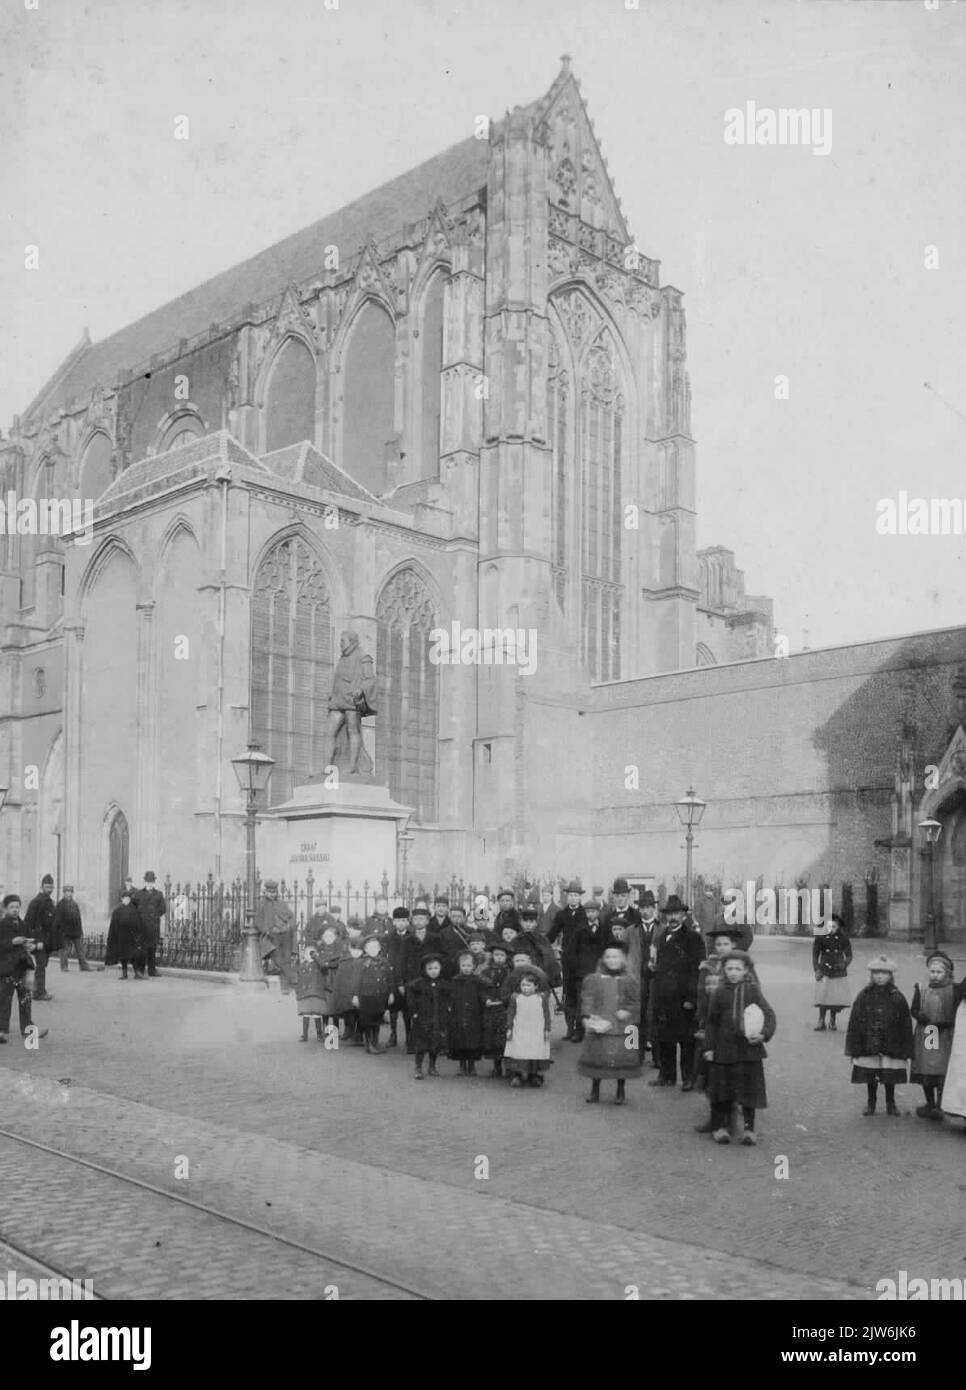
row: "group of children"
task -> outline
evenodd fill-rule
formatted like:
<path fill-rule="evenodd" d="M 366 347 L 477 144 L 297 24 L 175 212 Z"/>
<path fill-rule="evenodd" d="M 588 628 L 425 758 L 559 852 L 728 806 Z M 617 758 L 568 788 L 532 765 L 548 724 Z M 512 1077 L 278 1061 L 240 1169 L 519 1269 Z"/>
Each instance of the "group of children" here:
<path fill-rule="evenodd" d="M 368 934 L 352 936 L 335 916 L 324 911 L 308 921 L 299 955 L 296 995 L 304 1042 L 313 1018 L 317 1036 L 378 1054 L 400 1045 L 398 1030 L 402 1020 L 406 1051 L 414 1056 L 414 1078 L 436 1077 L 441 1055 L 458 1062 L 460 1076 L 477 1076 L 477 1062 L 489 1060 L 491 1077 L 508 1077 L 512 1088 L 542 1086 L 549 1066 L 554 976 L 545 941 L 536 930 L 537 909 L 524 907 L 489 927 L 476 910 L 472 927 L 461 908 L 451 907 L 443 927 L 424 905 L 411 914 L 403 907 L 369 919 Z M 898 1115 L 894 1088 L 910 1079 L 923 1087 L 925 1102 L 916 1112 L 922 1118 L 941 1121 L 945 1114 L 966 1116 L 966 1007 L 956 1030 L 957 1009 L 966 1001 L 966 982 L 955 984 L 953 962 L 942 950 L 928 953 L 926 983 L 915 987 L 911 1008 L 895 985 L 896 963 L 881 955 L 869 963 L 870 983 L 851 1000 L 846 977 L 853 953 L 841 919 L 836 915 L 812 948 L 820 1031 L 835 1030 L 837 1012 L 850 1008 L 845 1054 L 852 1060 L 852 1082 L 867 1085 L 866 1116 L 876 1113 L 879 1085 L 884 1086 L 886 1115 Z M 733 928 L 721 925 L 708 932 L 711 954 L 700 964 L 694 1034 L 697 1045 L 690 1089 L 705 1089 L 711 1113 L 697 1129 L 720 1144 L 729 1143 L 740 1111 L 740 1143 L 755 1146 L 755 1113 L 767 1106 L 763 1063 L 778 1020 L 762 992 L 752 960 Z M 641 1076 L 644 1053 L 641 982 L 621 944 L 612 940 L 604 945 L 595 969 L 584 975 L 579 999 L 583 1044 L 577 1070 L 592 1083 L 587 1103 L 599 1103 L 602 1080 L 616 1082 L 615 1104 L 624 1105 L 626 1082 Z M 380 1031 L 388 1011 L 389 1035 L 385 1048 L 380 1043 Z"/>
<path fill-rule="evenodd" d="M 427 908 L 418 907 L 412 914 L 398 907 L 382 928 L 354 938 L 328 913 L 319 914 L 307 923 L 297 971 L 296 998 L 305 1042 L 312 1019 L 319 1039 L 338 1037 L 338 1019 L 344 1025 L 339 1046 L 363 1046 L 373 1056 L 399 1045 L 399 1024 L 402 1020 L 406 1051 L 414 1056 L 414 1079 L 437 1076 L 441 1054 L 459 1062 L 459 1075 L 477 1076 L 476 1064 L 484 1058 L 491 1062 L 490 1077 L 509 1076 L 511 1087 L 541 1086 L 550 1063 L 551 1006 L 549 977 L 534 961 L 534 948 L 520 931 L 496 934 L 466 928 L 463 913 L 455 909 L 455 946 L 449 938 L 443 948 Z M 386 1048 L 380 1044 L 380 1029 L 388 1011 L 389 1033 Z M 521 912 L 521 927 L 529 915 Z"/>

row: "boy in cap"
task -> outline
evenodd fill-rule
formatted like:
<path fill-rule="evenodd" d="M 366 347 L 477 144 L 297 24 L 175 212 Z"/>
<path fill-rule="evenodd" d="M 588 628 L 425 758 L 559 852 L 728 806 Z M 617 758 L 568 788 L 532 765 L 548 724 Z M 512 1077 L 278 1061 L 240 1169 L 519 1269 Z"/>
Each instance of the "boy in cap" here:
<path fill-rule="evenodd" d="M 60 969 L 67 973 L 71 946 L 73 946 L 81 971 L 89 971 L 90 967 L 87 962 L 83 942 L 83 930 L 81 914 L 78 906 L 74 899 L 74 889 L 72 884 L 64 884 L 63 895 L 57 904 L 55 910 L 55 934 L 60 944 Z"/>
<path fill-rule="evenodd" d="M 445 895 L 437 895 L 434 900 L 431 921 L 431 929 L 434 936 L 439 938 L 444 928 L 450 925 L 450 901 Z"/>
<path fill-rule="evenodd" d="M 51 1001 L 53 997 L 46 990 L 46 969 L 48 957 L 60 943 L 55 941 L 56 923 L 56 912 L 53 898 L 54 880 L 48 873 L 42 879 L 40 892 L 33 898 L 28 906 L 23 923 L 25 935 L 34 941 L 33 955 L 35 962 L 35 981 L 33 991 L 33 1001 Z"/>
<path fill-rule="evenodd" d="M 392 914 L 392 933 L 381 938 L 391 971 L 393 1001 L 389 1009 L 390 1030 L 386 1048 L 398 1047 L 398 1020 L 402 1013 L 407 1049 L 409 1038 L 409 1027 L 406 1003 L 406 984 L 408 977 L 408 953 L 411 936 L 409 913 L 405 907 L 397 907 Z"/>
<path fill-rule="evenodd" d="M 504 927 L 512 926 L 518 934 L 521 930 L 520 915 L 516 907 L 515 894 L 507 888 L 501 888 L 497 897 L 498 911 L 493 926 L 493 930 L 499 937 Z"/>
<path fill-rule="evenodd" d="M 26 977 L 31 966 L 29 942 L 20 919 L 21 900 L 18 894 L 8 894 L 3 899 L 2 913 L 0 917 L 0 1043 L 7 1044 L 13 996 L 17 994 L 20 1032 L 24 1036 L 32 1025 L 31 1004 L 31 992 L 27 985 Z M 37 1036 L 47 1036 L 48 1029 L 42 1029 Z"/>

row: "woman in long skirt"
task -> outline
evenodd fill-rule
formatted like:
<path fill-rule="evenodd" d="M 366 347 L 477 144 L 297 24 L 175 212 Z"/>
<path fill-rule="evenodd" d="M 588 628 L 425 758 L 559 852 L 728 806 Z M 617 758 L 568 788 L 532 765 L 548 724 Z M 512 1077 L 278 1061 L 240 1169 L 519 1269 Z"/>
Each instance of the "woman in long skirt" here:
<path fill-rule="evenodd" d="M 819 1009 L 819 1020 L 814 1031 L 825 1031 L 827 1013 L 829 1016 L 828 1029 L 836 1031 L 836 1014 L 851 1005 L 851 991 L 847 978 L 847 972 L 852 960 L 852 947 L 841 917 L 832 913 L 831 924 L 823 935 L 814 937 L 813 946 L 813 967 L 815 978 L 814 1005 Z"/>

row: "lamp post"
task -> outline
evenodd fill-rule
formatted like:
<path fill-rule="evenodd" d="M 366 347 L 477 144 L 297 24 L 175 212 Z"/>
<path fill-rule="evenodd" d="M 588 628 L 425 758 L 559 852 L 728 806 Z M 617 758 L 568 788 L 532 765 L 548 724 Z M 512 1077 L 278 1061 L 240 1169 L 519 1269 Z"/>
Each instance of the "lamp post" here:
<path fill-rule="evenodd" d="M 255 833 L 257 797 L 259 793 L 267 788 L 276 761 L 262 752 L 259 745 L 250 743 L 245 755 L 232 759 L 240 788 L 246 795 L 246 865 L 247 891 L 240 980 L 244 984 L 261 983 L 267 985 L 257 947 L 257 930 L 255 926 L 255 906 L 254 902 L 256 878 Z"/>
<path fill-rule="evenodd" d="M 692 909 L 692 870 L 693 828 L 699 825 L 706 808 L 706 803 L 695 795 L 693 787 L 691 787 L 684 798 L 675 803 L 675 808 L 683 826 L 686 830 L 686 896 L 688 910 Z"/>
<path fill-rule="evenodd" d="M 923 937 L 924 949 L 929 951 L 938 948 L 936 917 L 935 912 L 935 892 L 934 871 L 935 849 L 942 832 L 942 824 L 934 819 L 925 819 L 917 825 L 925 838 L 927 863 L 927 907 Z"/>

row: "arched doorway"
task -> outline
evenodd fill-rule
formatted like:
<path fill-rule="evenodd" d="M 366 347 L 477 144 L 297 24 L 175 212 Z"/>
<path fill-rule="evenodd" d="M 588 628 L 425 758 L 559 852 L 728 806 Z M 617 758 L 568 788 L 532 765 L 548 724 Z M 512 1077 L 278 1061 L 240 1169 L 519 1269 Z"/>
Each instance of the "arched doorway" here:
<path fill-rule="evenodd" d="M 935 851 L 934 881 L 935 887 L 935 909 L 939 940 L 961 940 L 966 932 L 966 789 L 961 786 L 951 792 L 933 816 L 941 822 L 943 829 Z M 925 896 L 928 892 L 927 872 L 922 873 L 924 894 L 923 921 L 926 908 Z"/>
<path fill-rule="evenodd" d="M 129 829 L 127 820 L 122 810 L 117 808 L 111 817 L 108 826 L 108 900 L 107 907 L 108 915 L 118 905 L 122 886 L 129 873 Z"/>

